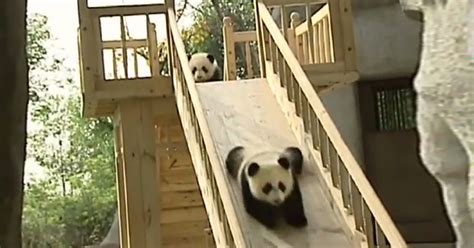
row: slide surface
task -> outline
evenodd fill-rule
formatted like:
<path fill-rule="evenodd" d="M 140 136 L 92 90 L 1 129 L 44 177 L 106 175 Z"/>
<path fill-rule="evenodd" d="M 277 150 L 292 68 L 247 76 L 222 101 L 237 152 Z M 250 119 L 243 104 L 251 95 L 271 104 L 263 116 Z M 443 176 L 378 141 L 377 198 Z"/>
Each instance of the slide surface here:
<path fill-rule="evenodd" d="M 225 157 L 229 150 L 238 145 L 254 147 L 259 146 L 271 146 L 277 148 L 281 148 L 291 145 L 298 145 L 286 118 L 265 79 L 253 79 L 225 82 L 216 82 L 197 84 L 197 89 L 221 163 L 224 169 L 224 163 Z M 245 211 L 237 182 L 231 176 L 227 177 L 232 195 L 245 236 L 251 240 L 253 247 L 309 247 L 338 248 L 351 247 L 350 242 L 345 235 L 321 189 L 319 181 L 311 165 L 306 159 L 303 172 L 299 179 L 302 191 L 305 210 L 308 220 L 308 227 L 300 229 L 294 228 L 281 221 L 274 230 L 269 230 L 255 220 Z"/>

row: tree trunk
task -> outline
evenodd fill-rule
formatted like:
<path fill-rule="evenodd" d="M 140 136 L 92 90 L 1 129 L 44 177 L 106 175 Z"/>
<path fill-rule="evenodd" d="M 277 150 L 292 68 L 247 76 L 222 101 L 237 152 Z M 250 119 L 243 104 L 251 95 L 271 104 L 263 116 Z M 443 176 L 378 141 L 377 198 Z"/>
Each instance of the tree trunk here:
<path fill-rule="evenodd" d="M 21 230 L 23 195 L 23 181 L 25 154 L 27 106 L 28 98 L 28 76 L 26 52 L 26 0 L 2 0 L 0 4 L 0 50 L 2 54 L 0 58 L 0 248 L 12 248 L 21 247 Z"/>

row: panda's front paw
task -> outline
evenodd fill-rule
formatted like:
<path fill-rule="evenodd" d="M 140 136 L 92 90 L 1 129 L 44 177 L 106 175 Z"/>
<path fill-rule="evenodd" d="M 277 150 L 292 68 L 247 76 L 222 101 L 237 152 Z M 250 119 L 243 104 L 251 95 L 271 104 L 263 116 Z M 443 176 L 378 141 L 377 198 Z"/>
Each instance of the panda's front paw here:
<path fill-rule="evenodd" d="M 260 222 L 265 226 L 270 229 L 274 229 L 276 226 L 276 221 L 273 219 L 264 219 L 266 220 L 261 219 Z"/>
<path fill-rule="evenodd" d="M 308 222 L 306 216 L 304 215 L 299 215 L 301 216 L 297 216 L 287 217 L 286 220 L 289 225 L 299 228 L 307 226 Z"/>

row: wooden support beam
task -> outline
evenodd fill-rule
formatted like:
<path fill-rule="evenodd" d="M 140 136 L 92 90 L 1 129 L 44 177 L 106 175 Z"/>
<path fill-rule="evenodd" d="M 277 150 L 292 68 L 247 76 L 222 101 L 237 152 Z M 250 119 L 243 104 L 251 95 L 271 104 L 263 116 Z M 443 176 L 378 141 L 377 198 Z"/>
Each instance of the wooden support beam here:
<path fill-rule="evenodd" d="M 121 134 L 120 117 L 117 112 L 114 118 L 115 150 L 115 154 L 117 177 L 116 183 L 118 203 L 118 212 L 119 216 L 118 218 L 120 239 L 121 241 L 122 247 L 127 247 L 126 244 L 128 244 L 128 222 L 126 221 L 127 217 L 127 213 L 125 201 L 125 193 L 124 174 L 124 170 L 122 156 L 122 145 Z"/>
<path fill-rule="evenodd" d="M 126 229 L 127 233 L 123 233 L 121 242 L 126 241 L 129 243 L 122 243 L 120 247 L 129 247 L 133 248 L 138 247 L 142 248 L 161 247 L 160 219 L 159 168 L 157 164 L 155 153 L 155 133 L 153 119 L 153 100 L 135 100 L 126 100 L 119 102 L 116 116 L 120 121 L 120 138 L 122 145 L 122 154 L 123 174 L 124 194 L 119 194 L 119 197 L 125 197 L 124 201 L 119 200 L 119 204 L 123 204 L 126 206 L 120 206 L 120 211 L 126 211 L 126 215 L 120 214 L 121 223 L 128 225 Z"/>

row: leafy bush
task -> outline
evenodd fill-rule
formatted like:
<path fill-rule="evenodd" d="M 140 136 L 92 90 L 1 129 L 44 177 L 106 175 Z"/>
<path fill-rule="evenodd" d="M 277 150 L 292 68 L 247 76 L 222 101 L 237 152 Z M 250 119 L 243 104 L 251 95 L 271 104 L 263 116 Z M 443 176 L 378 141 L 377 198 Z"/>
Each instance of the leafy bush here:
<path fill-rule="evenodd" d="M 113 218 L 116 204 L 113 135 L 113 126 L 110 119 L 100 119 L 96 120 L 86 119 L 81 116 L 81 97 L 78 87 L 79 83 L 74 79 L 72 70 L 64 66 L 63 59 L 54 54 L 47 53 L 55 49 L 47 49 L 51 38 L 46 16 L 34 14 L 28 17 L 28 54 L 30 69 L 30 86 L 29 123 L 35 128 L 29 128 L 27 144 L 27 156 L 35 161 L 47 172 L 45 178 L 40 178 L 28 183 L 25 192 L 23 223 L 23 239 L 24 247 L 80 247 L 84 245 L 99 242 L 106 233 Z"/>

